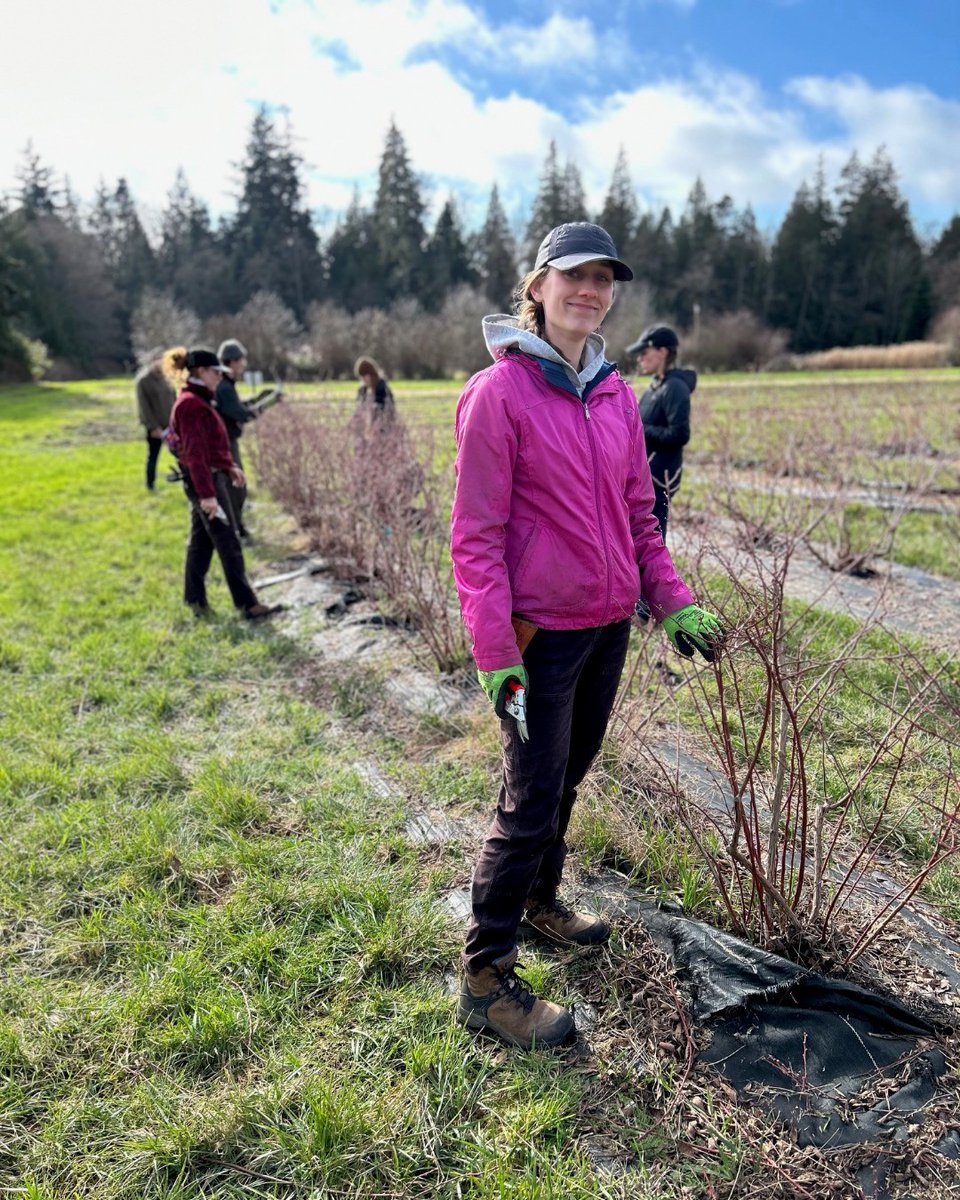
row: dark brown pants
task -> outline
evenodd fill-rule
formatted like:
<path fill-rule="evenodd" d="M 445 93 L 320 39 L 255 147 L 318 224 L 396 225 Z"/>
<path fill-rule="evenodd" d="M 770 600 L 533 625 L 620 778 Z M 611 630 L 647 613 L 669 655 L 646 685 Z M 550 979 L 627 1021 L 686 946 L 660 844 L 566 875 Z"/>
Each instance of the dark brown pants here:
<path fill-rule="evenodd" d="M 578 786 L 601 746 L 622 673 L 630 632 L 629 619 L 602 627 L 568 631 L 537 630 L 522 657 L 528 674 L 527 710 L 529 742 L 520 741 L 513 718 L 502 720 L 503 779 L 495 815 L 475 870 L 472 889 L 472 917 L 467 936 L 463 960 L 474 971 L 512 951 L 526 900 L 549 900 L 555 898 L 566 854 L 565 836 Z"/>

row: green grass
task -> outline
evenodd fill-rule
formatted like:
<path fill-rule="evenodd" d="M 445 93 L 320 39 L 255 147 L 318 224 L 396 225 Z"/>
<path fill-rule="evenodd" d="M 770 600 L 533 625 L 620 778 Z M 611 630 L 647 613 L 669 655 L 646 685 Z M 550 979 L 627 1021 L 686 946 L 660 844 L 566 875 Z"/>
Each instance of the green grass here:
<path fill-rule="evenodd" d="M 187 515 L 182 493 L 163 482 L 151 496 L 142 487 L 144 449 L 134 422 L 129 380 L 0 390 L 0 1054 L 0 1196 L 111 1200 L 267 1197 L 630 1198 L 668 1200 L 702 1193 L 705 1179 L 746 1190 L 765 1173 L 725 1116 L 715 1118 L 716 1150 L 698 1160 L 678 1151 L 668 1125 L 657 1130 L 649 1098 L 680 1086 L 676 1064 L 636 1058 L 646 1018 L 621 991 L 620 970 L 640 970 L 634 949 L 617 941 L 603 957 L 530 954 L 530 977 L 561 1003 L 589 996 L 602 1012 L 622 1013 L 584 1057 L 510 1051 L 469 1035 L 451 1020 L 460 931 L 436 901 L 469 870 L 454 848 L 426 852 L 402 836 L 410 803 L 473 814 L 489 805 L 495 742 L 433 760 L 404 734 L 363 732 L 364 719 L 381 706 L 383 690 L 351 669 L 319 695 L 299 683 L 311 650 L 280 631 L 237 621 L 218 570 L 211 571 L 214 620 L 196 623 L 179 600 Z M 651 832 L 646 878 L 694 908 L 706 905 L 703 876 L 687 849 Z M 289 526 L 258 494 L 252 573 L 269 573 L 285 552 Z M 397 386 L 398 397 L 447 438 L 457 385 Z M 356 763 L 372 756 L 397 784 L 391 797 L 375 795 Z M 601 862 L 611 845 L 599 821 L 582 829 L 583 856 Z M 626 1175 L 597 1167 L 586 1151 L 599 1138 L 628 1168 Z M 960 886 L 946 870 L 933 883 L 939 900 L 957 906 Z M 421 731 L 431 746 L 455 731 L 435 721 Z M 856 753 L 840 711 L 837 747 Z M 854 694 L 840 698 L 838 711 L 863 704 Z"/>
<path fill-rule="evenodd" d="M 417 849 L 400 836 L 406 803 L 374 796 L 353 765 L 365 747 L 341 730 L 367 703 L 352 676 L 323 709 L 307 701 L 295 682 L 304 651 L 278 631 L 237 621 L 216 568 L 211 575 L 215 620 L 197 624 L 179 601 L 187 512 L 179 489 L 162 483 L 151 496 L 141 486 L 144 451 L 134 425 L 128 383 L 0 390 L 0 883 L 0 1195 L 109 1200 L 254 1196 L 585 1197 L 645 1194 L 644 1169 L 629 1188 L 596 1171 L 577 1138 L 604 1125 L 603 1112 L 584 1102 L 597 1071 L 571 1071 L 561 1055 L 507 1053 L 456 1026 L 447 981 L 458 959 L 460 935 L 436 902 L 455 865 L 422 867 Z M 489 771 L 467 766 L 410 762 L 410 747 L 385 743 L 379 749 L 413 793 L 467 806 L 489 799 Z M 282 519 L 258 499 L 256 573 L 282 545 Z M 534 954 L 531 973 L 560 999 L 571 998 L 577 976 Z M 666 1168 L 678 1190 L 690 1171 L 681 1161 Z M 643 1116 L 623 1137 L 635 1144 Z"/>

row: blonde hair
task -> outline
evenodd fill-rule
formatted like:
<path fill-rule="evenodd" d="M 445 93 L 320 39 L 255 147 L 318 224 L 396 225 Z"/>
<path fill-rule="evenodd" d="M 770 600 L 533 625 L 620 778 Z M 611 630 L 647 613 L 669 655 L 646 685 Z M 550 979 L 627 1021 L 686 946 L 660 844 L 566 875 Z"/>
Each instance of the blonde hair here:
<path fill-rule="evenodd" d="M 162 356 L 162 372 L 174 384 L 181 384 L 187 375 L 186 359 L 188 351 L 184 345 L 167 349 Z"/>
<path fill-rule="evenodd" d="M 531 290 L 545 279 L 550 269 L 549 264 L 530 271 L 521 279 L 514 292 L 514 311 L 520 328 L 532 332 L 541 338 L 545 338 L 545 317 L 542 303 L 532 297 Z"/>

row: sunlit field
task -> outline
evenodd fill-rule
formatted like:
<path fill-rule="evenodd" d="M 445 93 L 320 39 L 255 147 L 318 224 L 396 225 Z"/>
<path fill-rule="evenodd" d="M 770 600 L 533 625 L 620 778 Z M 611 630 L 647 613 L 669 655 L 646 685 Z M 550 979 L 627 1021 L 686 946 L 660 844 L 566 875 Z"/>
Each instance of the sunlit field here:
<path fill-rule="evenodd" d="M 665 969 L 632 927 L 591 957 L 524 948 L 529 978 L 554 999 L 597 1013 L 596 1023 L 572 1050 L 522 1053 L 473 1036 L 452 1021 L 461 929 L 445 899 L 468 884 L 473 842 L 418 843 L 406 823 L 426 806 L 482 831 L 499 763 L 496 732 L 464 665 L 444 678 L 467 697 L 453 716 L 403 709 L 386 667 L 322 660 L 313 639 L 332 624 L 323 614 L 254 627 L 236 619 L 216 564 L 211 572 L 214 619 L 198 623 L 180 600 L 188 513 L 180 487 L 163 481 L 148 495 L 130 380 L 114 380 L 0 389 L 0 1195 L 45 1200 L 237 1200 L 241 1197 L 693 1200 L 804 1195 L 839 1198 L 850 1181 L 820 1152 L 800 1152 L 781 1129 L 732 1105 L 712 1078 L 685 1065 Z M 888 371 L 809 376 L 704 376 L 693 398 L 693 428 L 676 515 L 678 560 L 738 617 L 738 680 L 758 688 L 744 601 L 718 561 L 695 557 L 690 538 L 706 518 L 720 520 L 732 546 L 741 530 L 827 558 L 899 564 L 960 581 L 960 371 Z M 857 621 L 789 600 L 790 637 L 824 662 L 848 655 L 817 719 L 831 746 L 809 781 L 840 793 L 892 719 L 882 703 L 948 656 L 925 628 L 903 644 L 878 627 L 851 649 Z M 572 856 L 586 878 L 616 862 L 642 894 L 674 901 L 719 924 L 729 919 L 684 830 L 643 809 L 633 767 L 610 748 L 577 817 Z M 883 845 L 909 873 L 928 863 L 936 837 L 920 800 L 955 769 L 959 679 L 943 667 L 892 801 L 868 789 L 849 831 L 894 830 Z M 712 682 L 662 680 L 664 648 L 637 630 L 636 669 L 625 689 L 622 729 L 654 741 L 669 724 L 696 736 L 717 698 Z M 392 382 L 399 412 L 417 438 L 427 438 L 448 506 L 457 381 Z M 261 580 L 323 551 L 255 477 L 248 567 Z M 282 409 L 349 411 L 355 383 L 291 384 Z M 947 860 L 924 878 L 924 894 L 948 919 L 960 919 L 960 875 Z M 745 714 L 739 735 L 747 745 L 763 720 L 759 705 Z M 909 644 L 913 676 L 899 674 Z"/>

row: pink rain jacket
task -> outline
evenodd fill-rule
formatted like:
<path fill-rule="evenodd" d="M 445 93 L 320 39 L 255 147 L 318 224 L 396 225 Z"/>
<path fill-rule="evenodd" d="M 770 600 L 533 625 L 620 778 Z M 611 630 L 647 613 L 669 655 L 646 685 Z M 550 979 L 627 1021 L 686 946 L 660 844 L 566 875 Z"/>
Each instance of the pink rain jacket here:
<path fill-rule="evenodd" d="M 456 585 L 478 668 L 486 672 L 518 664 L 519 654 L 510 615 L 517 615 L 545 629 L 578 629 L 602 626 L 631 616 L 641 591 L 657 620 L 695 601 L 675 570 L 652 513 L 654 493 L 635 394 L 615 370 L 584 390 L 585 400 L 548 381 L 537 357 L 513 350 L 470 379 L 460 399 L 456 414 L 457 482 L 453 506 L 451 547 Z"/>

